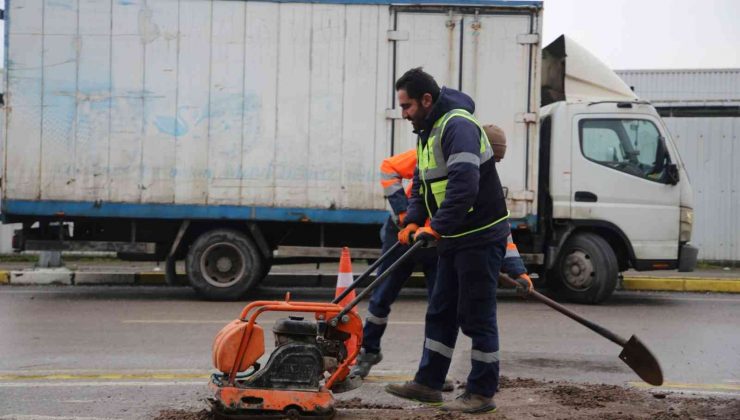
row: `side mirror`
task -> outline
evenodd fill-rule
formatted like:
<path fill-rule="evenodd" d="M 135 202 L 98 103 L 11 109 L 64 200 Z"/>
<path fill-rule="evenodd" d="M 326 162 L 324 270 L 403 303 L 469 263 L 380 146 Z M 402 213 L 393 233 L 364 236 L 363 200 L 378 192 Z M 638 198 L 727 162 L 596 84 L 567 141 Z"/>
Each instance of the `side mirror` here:
<path fill-rule="evenodd" d="M 667 183 L 671 185 L 677 185 L 680 179 L 679 175 L 679 171 L 677 165 L 672 163 L 666 166 L 666 175 Z"/>

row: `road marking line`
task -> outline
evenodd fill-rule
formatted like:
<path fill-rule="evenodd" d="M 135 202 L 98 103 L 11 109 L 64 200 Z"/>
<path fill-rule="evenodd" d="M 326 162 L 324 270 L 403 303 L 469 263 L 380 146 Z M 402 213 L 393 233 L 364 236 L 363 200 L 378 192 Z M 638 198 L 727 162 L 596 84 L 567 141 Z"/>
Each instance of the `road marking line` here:
<path fill-rule="evenodd" d="M 59 387 L 97 387 L 101 386 L 126 387 L 139 387 L 148 386 L 152 387 L 169 386 L 201 386 L 205 387 L 207 383 L 203 381 L 161 381 L 157 382 L 147 381 L 81 381 L 79 382 L 0 382 L 0 388 L 6 388 Z"/>
<path fill-rule="evenodd" d="M 685 395 L 703 396 L 718 397 L 737 398 L 739 394 L 736 392 L 703 390 L 693 389 L 667 388 L 661 388 L 656 389 L 656 391 L 663 391 Z"/>
<path fill-rule="evenodd" d="M 669 388 L 673 389 L 690 390 L 719 391 L 731 391 L 740 392 L 740 385 L 724 384 L 707 384 L 687 383 L 665 382 L 662 386 L 658 387 L 642 382 L 629 382 L 628 384 L 635 387 L 643 389 L 662 389 Z"/>
<path fill-rule="evenodd" d="M 363 381 L 373 383 L 390 382 L 402 382 L 409 381 L 414 379 L 414 375 L 368 375 Z"/>
<path fill-rule="evenodd" d="M 62 381 L 85 380 L 146 380 L 150 379 L 161 380 L 177 380 L 200 379 L 206 379 L 210 378 L 210 373 L 102 373 L 100 374 L 54 374 L 26 375 L 22 374 L 10 375 L 0 375 L 0 381 Z"/>
<path fill-rule="evenodd" d="M 86 380 L 107 381 L 104 383 L 117 383 L 108 381 L 119 380 L 136 380 L 141 381 L 150 379 L 161 380 L 168 380 L 182 382 L 182 380 L 200 379 L 207 380 L 211 377 L 210 373 L 202 372 L 204 373 L 106 373 L 94 374 L 90 373 L 86 374 L 64 374 L 60 373 L 56 374 L 35 375 L 21 374 L 10 374 L 0 375 L 0 381 L 24 381 L 24 383 L 32 383 L 28 381 L 73 381 Z M 397 381 L 404 381 L 413 379 L 413 376 L 398 374 L 391 374 L 385 375 L 381 374 L 379 375 L 370 375 L 365 379 L 370 382 Z M 0 383 L 0 386 L 10 384 L 15 382 Z M 128 384 L 133 382 L 122 382 Z"/>
<path fill-rule="evenodd" d="M 124 324 L 221 324 L 226 325 L 234 320 L 122 320 L 121 322 Z M 270 323 L 274 323 L 274 321 L 259 321 L 260 324 Z"/>
<path fill-rule="evenodd" d="M 38 375 L 0 375 L 0 384 L 0 388 L 47 387 L 71 387 L 120 386 L 124 387 L 137 386 L 159 387 L 164 386 L 205 386 L 211 375 L 210 373 L 152 373 L 148 374 L 126 373 L 105 373 L 103 374 L 60 374 Z M 673 391 L 686 391 L 700 394 L 734 396 L 740 391 L 740 385 L 728 384 L 707 384 L 668 382 L 659 387 L 642 382 L 628 382 L 628 385 L 641 389 L 646 389 Z M 414 375 L 395 374 L 366 376 L 365 381 L 371 383 L 402 382 L 412 380 Z"/>
<path fill-rule="evenodd" d="M 14 290 L 9 287 L 7 289 L 4 287 L 0 290 L 0 294 L 65 294 L 57 290 Z M 70 292 L 75 291 L 75 289 L 71 289 Z"/>
<path fill-rule="evenodd" d="M 658 387 L 642 382 L 628 382 L 628 385 L 642 389 L 654 389 L 658 390 L 662 389 L 689 390 L 709 392 L 710 391 L 715 391 L 721 394 L 736 395 L 734 392 L 718 392 L 721 391 L 740 391 L 740 385 L 716 384 L 676 383 L 678 382 L 665 382 L 662 386 Z M 412 375 L 370 375 L 365 378 L 366 382 L 376 383 L 381 382 L 402 382 L 414 379 Z"/>
<path fill-rule="evenodd" d="M 234 320 L 181 320 L 183 319 L 171 320 L 161 319 L 159 320 L 122 320 L 121 323 L 126 324 L 221 324 L 226 325 Z M 424 321 L 397 321 L 395 322 L 391 321 L 388 325 L 424 325 Z M 270 324 L 274 324 L 275 320 L 267 320 L 257 322 L 262 325 Z"/>
<path fill-rule="evenodd" d="M 30 415 L 14 414 L 11 414 L 0 416 L 0 419 L 15 420 L 117 420 L 116 418 L 102 417 L 90 417 L 68 416 L 52 416 Z"/>
<path fill-rule="evenodd" d="M 105 380 L 97 381 L 84 381 L 68 380 L 60 382 L 41 382 L 34 381 L 12 382 L 0 382 L 0 388 L 13 388 L 36 387 L 74 387 L 117 386 L 127 387 L 134 386 L 149 386 L 153 387 L 170 386 L 178 385 L 179 386 L 207 386 L 206 378 L 202 381 L 109 381 Z M 370 376 L 366 377 L 365 382 L 371 383 L 404 382 L 413 379 L 413 376 L 400 376 Z"/>

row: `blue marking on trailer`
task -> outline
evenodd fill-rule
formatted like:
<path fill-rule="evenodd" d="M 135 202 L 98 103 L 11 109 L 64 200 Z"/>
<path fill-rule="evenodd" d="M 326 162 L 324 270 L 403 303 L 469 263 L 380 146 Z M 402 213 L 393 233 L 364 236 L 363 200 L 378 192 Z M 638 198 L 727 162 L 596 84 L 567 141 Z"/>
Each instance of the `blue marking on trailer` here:
<path fill-rule="evenodd" d="M 3 215 L 24 215 L 47 216 L 63 215 L 69 217 L 139 218 L 164 219 L 216 219 L 239 220 L 290 221 L 337 223 L 382 224 L 388 216 L 388 212 L 383 210 L 328 209 L 308 208 L 286 208 L 251 206 L 178 204 L 153 203 L 149 204 L 106 202 L 88 202 L 45 200 L 40 201 L 22 200 L 5 200 L 2 204 Z"/>
<path fill-rule="evenodd" d="M 169 219 L 182 220 L 189 219 L 283 221 L 296 222 L 366 224 L 383 224 L 388 217 L 388 210 L 331 209 L 305 208 L 284 208 L 253 206 L 174 204 L 156 203 L 148 204 L 134 203 L 46 200 L 9 200 L 2 201 L 2 211 L 3 221 L 8 216 L 73 217 L 123 218 L 128 219 Z M 524 223 L 531 229 L 535 227 L 536 216 L 530 215 L 523 219 L 509 219 L 514 230 Z"/>

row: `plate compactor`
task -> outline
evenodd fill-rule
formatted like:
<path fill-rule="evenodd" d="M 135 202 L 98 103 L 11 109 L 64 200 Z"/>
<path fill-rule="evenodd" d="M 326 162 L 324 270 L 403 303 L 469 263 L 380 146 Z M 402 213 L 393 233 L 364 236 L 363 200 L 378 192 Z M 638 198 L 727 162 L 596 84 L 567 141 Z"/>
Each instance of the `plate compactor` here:
<path fill-rule="evenodd" d="M 288 292 L 284 301 L 253 301 L 242 310 L 239 318 L 226 325 L 217 335 L 213 344 L 213 364 L 220 373 L 212 374 L 210 386 L 215 395 L 210 400 L 216 418 L 225 419 L 285 418 L 298 419 L 331 419 L 335 413 L 333 394 L 357 388 L 363 381 L 358 377 L 350 375 L 350 367 L 358 354 L 362 339 L 362 319 L 352 310 L 362 299 L 420 247 L 424 246 L 424 242 L 417 242 L 348 304 L 343 307 L 339 303 L 401 245 L 397 244 L 382 256 L 330 303 L 292 302 Z M 274 311 L 293 313 L 287 318 L 279 319 L 273 326 L 276 347 L 263 368 L 257 361 L 265 351 L 263 327 L 256 321 L 260 314 Z M 293 315 L 297 313 L 313 314 L 314 321 Z M 344 343 L 353 338 L 357 345 L 348 349 Z"/>

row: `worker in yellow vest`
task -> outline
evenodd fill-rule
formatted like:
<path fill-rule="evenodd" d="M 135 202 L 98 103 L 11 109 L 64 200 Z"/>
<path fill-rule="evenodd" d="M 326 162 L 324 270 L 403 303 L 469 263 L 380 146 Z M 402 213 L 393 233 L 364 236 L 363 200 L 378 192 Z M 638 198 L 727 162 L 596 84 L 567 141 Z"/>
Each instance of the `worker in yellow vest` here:
<path fill-rule="evenodd" d="M 497 389 L 499 377 L 499 345 L 496 312 L 496 294 L 498 275 L 507 251 L 507 239 L 510 234 L 505 197 L 496 168 L 492 148 L 481 125 L 473 115 L 475 108 L 473 100 L 464 93 L 447 88 L 440 89 L 432 76 L 417 67 L 405 73 L 395 85 L 403 117 L 411 122 L 417 136 L 417 162 L 408 209 L 398 238 L 401 243 L 408 244 L 415 240 L 438 244 L 438 275 L 430 297 L 425 320 L 425 338 L 421 360 L 414 379 L 403 384 L 391 384 L 386 387 L 387 392 L 403 398 L 432 403 L 442 403 L 441 390 L 448 372 L 459 329 L 472 338 L 471 371 L 467 378 L 465 391 L 454 401 L 442 405 L 442 410 L 469 413 L 487 413 L 496 409 L 493 397 Z M 519 276 L 527 289 L 532 284 Z M 431 218 L 428 226 L 424 226 L 427 218 Z"/>
<path fill-rule="evenodd" d="M 428 296 L 431 296 L 437 272 L 437 254 L 435 248 L 423 248 L 407 262 L 399 266 L 395 270 L 386 280 L 373 290 L 369 304 L 363 332 L 362 348 L 356 364 L 352 369 L 352 374 L 365 378 L 369 373 L 372 367 L 383 359 L 381 348 L 381 339 L 386 329 L 392 305 L 397 298 L 404 284 L 412 274 L 416 266 L 420 266 L 424 273 Z M 399 230 L 398 225 L 403 223 L 408 205 L 408 198 L 411 194 L 412 180 L 417 161 L 416 148 L 385 158 L 380 166 L 381 182 L 385 197 L 390 205 L 390 215 L 381 229 L 382 254 L 384 254 L 396 243 Z M 502 271 L 514 279 L 522 277 L 531 282 L 517 248 L 509 234 Z M 502 140 L 498 142 L 490 139 L 493 146 L 502 145 L 505 141 L 503 131 L 495 125 L 484 126 L 488 136 L 496 136 Z M 397 250 L 394 257 L 389 258 L 379 267 L 378 276 L 384 271 L 409 249 L 405 246 Z M 442 391 L 447 392 L 454 390 L 453 382 L 446 378 Z M 494 158 L 499 162 L 503 152 L 494 148 Z"/>

